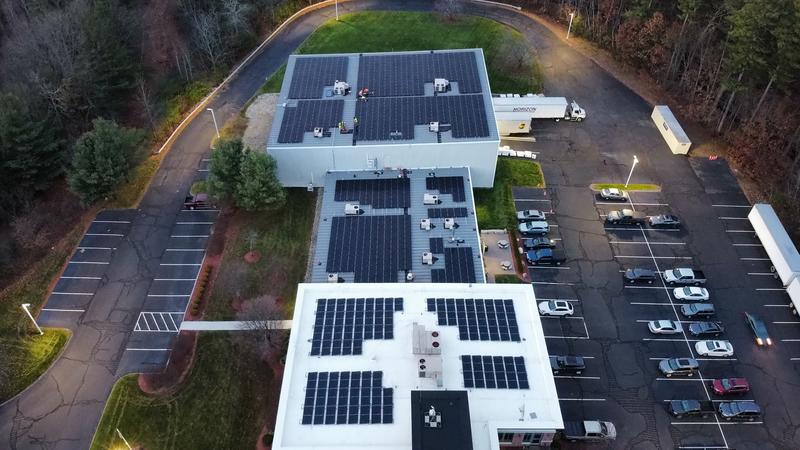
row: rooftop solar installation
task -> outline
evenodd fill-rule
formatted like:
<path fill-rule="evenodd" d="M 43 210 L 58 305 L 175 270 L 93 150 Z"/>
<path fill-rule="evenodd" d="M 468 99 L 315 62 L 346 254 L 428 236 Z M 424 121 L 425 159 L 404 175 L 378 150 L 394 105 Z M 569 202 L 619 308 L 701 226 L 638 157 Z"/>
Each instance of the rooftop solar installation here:
<path fill-rule="evenodd" d="M 441 78 L 457 82 L 460 93 L 481 93 L 481 87 L 476 60 L 474 54 L 470 52 L 457 52 L 437 53 L 413 53 L 389 55 L 385 54 L 377 55 L 362 55 L 359 60 L 359 87 L 368 87 L 371 95 L 383 97 L 394 96 L 424 95 L 424 83 L 433 83 L 434 78 Z"/>
<path fill-rule="evenodd" d="M 445 268 L 432 270 L 432 281 L 436 283 L 474 283 L 476 280 L 472 248 L 468 247 L 445 247 L 444 252 Z"/>
<path fill-rule="evenodd" d="M 393 389 L 382 387 L 383 372 L 379 371 L 352 372 L 310 372 L 307 379 L 302 417 L 302 425 L 385 424 L 393 423 Z"/>
<path fill-rule="evenodd" d="M 471 355 L 461 355 L 461 361 L 465 388 L 510 389 L 530 389 L 523 357 Z"/>
<path fill-rule="evenodd" d="M 468 216 L 468 212 L 467 208 L 428 208 L 428 218 L 455 218 L 466 217 Z"/>
<path fill-rule="evenodd" d="M 384 215 L 382 216 L 355 216 L 333 217 L 330 238 L 326 270 L 330 273 L 343 272 L 355 272 L 355 282 L 365 283 L 374 282 L 397 282 L 398 272 L 410 269 L 410 238 L 411 224 L 409 215 Z"/>
<path fill-rule="evenodd" d="M 318 99 L 322 97 L 324 87 L 333 86 L 336 81 L 345 79 L 347 75 L 348 61 L 348 57 L 338 56 L 319 56 L 302 58 L 297 60 L 292 74 L 290 89 L 288 97 L 294 99 Z"/>
<path fill-rule="evenodd" d="M 384 209 L 387 208 L 406 208 L 410 206 L 410 184 L 408 178 L 382 178 L 378 179 L 361 179 L 337 180 L 335 190 L 335 201 L 356 201 L 360 203 L 370 205 L 374 208 Z"/>
<path fill-rule="evenodd" d="M 295 107 L 287 106 L 285 109 L 278 139 L 279 143 L 298 143 L 303 141 L 304 133 L 313 132 L 315 128 L 324 128 L 327 132 L 331 128 L 336 127 L 342 116 L 344 104 L 343 100 L 300 100 Z"/>
<path fill-rule="evenodd" d="M 358 355 L 362 353 L 363 341 L 367 339 L 394 339 L 394 311 L 402 311 L 402 298 L 350 298 L 348 299 L 318 299 L 311 348 L 311 356 L 342 355 Z"/>
<path fill-rule="evenodd" d="M 443 238 L 430 238 L 429 241 L 429 245 L 431 253 L 442 254 L 444 253 L 444 245 Z"/>
<path fill-rule="evenodd" d="M 426 189 L 437 190 L 442 194 L 451 194 L 454 202 L 465 202 L 464 181 L 462 177 L 426 177 Z"/>
<path fill-rule="evenodd" d="M 521 341 L 515 310 L 511 299 L 460 299 L 428 298 L 427 303 L 427 310 L 437 314 L 438 325 L 445 326 L 458 326 L 460 340 L 485 341 L 510 341 L 517 342 Z"/>

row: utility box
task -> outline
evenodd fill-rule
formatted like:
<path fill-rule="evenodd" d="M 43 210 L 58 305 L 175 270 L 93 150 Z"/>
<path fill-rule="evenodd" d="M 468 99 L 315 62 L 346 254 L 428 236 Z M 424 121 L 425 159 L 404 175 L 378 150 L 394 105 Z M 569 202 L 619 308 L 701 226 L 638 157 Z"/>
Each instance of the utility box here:
<path fill-rule="evenodd" d="M 674 154 L 688 154 L 689 150 L 691 146 L 691 142 L 688 137 L 671 111 L 666 105 L 656 105 L 652 113 L 651 118 L 669 147 Z"/>

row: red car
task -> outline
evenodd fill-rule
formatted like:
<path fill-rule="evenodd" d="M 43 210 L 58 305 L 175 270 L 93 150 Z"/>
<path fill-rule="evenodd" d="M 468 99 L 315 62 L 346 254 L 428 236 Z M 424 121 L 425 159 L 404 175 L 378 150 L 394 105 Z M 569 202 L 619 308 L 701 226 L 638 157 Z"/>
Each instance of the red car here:
<path fill-rule="evenodd" d="M 722 379 L 716 379 L 712 380 L 712 384 L 715 395 L 742 394 L 749 392 L 750 388 L 749 383 L 745 378 L 724 378 Z"/>

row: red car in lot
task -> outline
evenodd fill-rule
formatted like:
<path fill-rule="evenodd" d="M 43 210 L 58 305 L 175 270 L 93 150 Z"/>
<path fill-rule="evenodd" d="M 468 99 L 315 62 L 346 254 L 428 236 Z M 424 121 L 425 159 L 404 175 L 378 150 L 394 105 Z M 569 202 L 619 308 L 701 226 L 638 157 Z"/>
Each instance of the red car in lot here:
<path fill-rule="evenodd" d="M 750 389 L 749 382 L 744 378 L 724 378 L 722 379 L 716 379 L 712 380 L 712 384 L 713 390 L 716 395 L 741 394 L 747 393 Z"/>

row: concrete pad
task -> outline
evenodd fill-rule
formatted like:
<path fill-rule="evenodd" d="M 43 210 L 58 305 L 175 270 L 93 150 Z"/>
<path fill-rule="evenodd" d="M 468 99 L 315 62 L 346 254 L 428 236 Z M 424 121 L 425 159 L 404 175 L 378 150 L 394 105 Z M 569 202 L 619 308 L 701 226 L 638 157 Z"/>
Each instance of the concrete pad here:
<path fill-rule="evenodd" d="M 513 245 L 513 242 L 505 230 L 498 231 L 481 231 L 480 235 L 482 243 L 486 246 L 487 250 L 483 255 L 484 265 L 490 283 L 495 281 L 493 276 L 503 274 L 515 275 L 514 257 L 512 252 L 518 251 Z M 511 270 L 504 269 L 501 265 L 502 261 L 511 262 Z M 498 248 L 497 242 L 503 240 L 509 245 L 504 249 Z"/>

